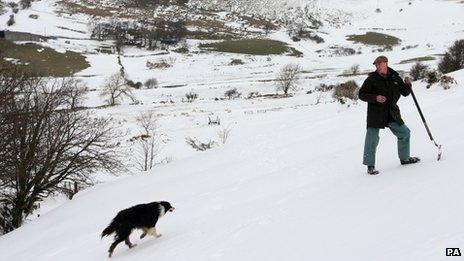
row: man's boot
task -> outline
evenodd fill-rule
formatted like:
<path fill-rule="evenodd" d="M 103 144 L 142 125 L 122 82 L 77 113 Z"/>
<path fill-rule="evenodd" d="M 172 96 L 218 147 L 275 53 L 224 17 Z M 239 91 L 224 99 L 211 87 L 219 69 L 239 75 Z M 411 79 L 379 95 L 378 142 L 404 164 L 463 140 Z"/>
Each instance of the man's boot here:
<path fill-rule="evenodd" d="M 375 175 L 379 174 L 379 171 L 374 168 L 376 167 L 372 166 L 368 166 L 367 174 L 368 173 L 370 175 Z"/>
<path fill-rule="evenodd" d="M 401 165 L 414 164 L 420 162 L 420 158 L 416 157 L 410 157 L 406 160 L 401 160 L 400 163 L 401 161 Z"/>

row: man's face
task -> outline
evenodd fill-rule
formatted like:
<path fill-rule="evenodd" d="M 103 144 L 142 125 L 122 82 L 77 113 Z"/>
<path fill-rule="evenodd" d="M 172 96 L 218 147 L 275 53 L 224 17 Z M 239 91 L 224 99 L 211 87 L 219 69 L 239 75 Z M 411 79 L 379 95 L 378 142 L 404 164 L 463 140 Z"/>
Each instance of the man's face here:
<path fill-rule="evenodd" d="M 375 64 L 377 72 L 384 74 L 386 74 L 388 70 L 388 62 L 377 62 L 379 63 Z"/>

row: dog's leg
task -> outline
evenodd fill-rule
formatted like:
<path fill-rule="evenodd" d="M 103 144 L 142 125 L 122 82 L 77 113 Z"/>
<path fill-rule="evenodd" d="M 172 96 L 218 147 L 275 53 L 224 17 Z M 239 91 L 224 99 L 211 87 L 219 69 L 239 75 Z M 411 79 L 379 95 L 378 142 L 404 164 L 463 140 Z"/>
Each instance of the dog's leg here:
<path fill-rule="evenodd" d="M 151 234 L 157 238 L 161 237 L 163 235 L 161 234 L 157 234 L 156 227 L 154 227 L 153 230 L 153 234 Z"/>
<path fill-rule="evenodd" d="M 153 228 L 149 228 L 147 231 L 147 235 L 148 234 L 154 237 L 158 238 L 162 236 L 161 234 L 157 234 L 156 229 L 155 227 L 151 227 Z"/>
<path fill-rule="evenodd" d="M 144 238 L 147 234 L 148 233 L 148 229 L 146 228 L 142 228 L 143 232 L 140 236 L 140 239 Z"/>
<path fill-rule="evenodd" d="M 125 241 L 125 244 L 130 248 L 132 248 L 136 246 L 136 244 L 132 244 L 130 241 L 129 236 L 127 236 L 124 241 Z"/>
<path fill-rule="evenodd" d="M 108 252 L 109 252 L 109 258 L 111 258 L 114 250 L 117 245 L 123 241 L 125 240 L 118 237 L 111 245 Z"/>

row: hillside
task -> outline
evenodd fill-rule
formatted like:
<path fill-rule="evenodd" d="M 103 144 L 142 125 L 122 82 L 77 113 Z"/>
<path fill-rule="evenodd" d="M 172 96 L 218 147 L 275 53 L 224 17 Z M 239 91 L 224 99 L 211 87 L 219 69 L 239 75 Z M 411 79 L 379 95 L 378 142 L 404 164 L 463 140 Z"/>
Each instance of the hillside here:
<path fill-rule="evenodd" d="M 443 160 L 436 162 L 437 151 L 429 139 L 411 97 L 401 98 L 399 105 L 406 123 L 412 132 L 412 155 L 421 157 L 422 163 L 412 166 L 401 166 L 397 158 L 395 137 L 387 130 L 382 131 L 377 160 L 381 176 L 367 176 L 361 163 L 365 129 L 366 103 L 352 100 L 346 104 L 336 102 L 331 93 L 314 91 L 321 84 L 335 84 L 351 80 L 361 84 L 369 71 L 373 70 L 372 60 L 383 53 L 390 58 L 390 66 L 405 74 L 418 59 L 433 68 L 454 40 L 464 39 L 463 1 L 418 0 L 414 1 L 334 1 L 287 1 L 282 7 L 274 1 L 190 1 L 191 5 L 209 14 L 197 20 L 214 18 L 237 34 L 239 38 L 216 40 L 188 36 L 184 43 L 159 50 L 125 47 L 119 57 L 129 78 L 137 83 L 156 77 L 160 88 L 134 90 L 136 102 L 125 100 L 119 106 L 105 107 L 100 92 L 106 77 L 120 70 L 113 40 L 100 41 L 90 38 L 89 23 L 106 17 L 89 13 L 103 7 L 108 13 L 117 9 L 111 1 L 94 1 L 83 10 L 84 1 L 63 1 L 41 0 L 16 15 L 16 24 L 8 28 L 4 26 L 11 12 L 0 14 L 0 28 L 52 37 L 27 50 L 40 53 L 51 48 L 56 56 L 71 51 L 89 66 L 71 74 L 87 83 L 91 90 L 84 104 L 95 116 L 110 116 L 127 133 L 119 148 L 128 154 L 124 160 L 131 170 L 118 176 L 95 173 L 96 185 L 81 191 L 70 201 L 59 196 L 43 201 L 42 208 L 27 218 L 25 226 L 0 237 L 0 260 L 106 260 L 111 238 L 100 239 L 100 233 L 119 210 L 141 203 L 164 200 L 170 201 L 176 209 L 161 220 L 157 227 L 163 237 L 139 239 L 140 231 L 136 231 L 130 239 L 139 246 L 129 250 L 122 244 L 116 248 L 113 260 L 418 260 L 448 260 L 444 250 L 449 247 L 464 247 L 464 210 L 460 209 L 464 198 L 462 168 L 463 130 L 464 69 L 450 74 L 458 83 L 447 91 L 437 85 L 427 90 L 424 82 L 414 82 L 414 89 L 435 138 L 444 148 Z M 136 117 L 147 110 L 155 112 L 166 142 L 157 158 L 161 163 L 149 172 L 141 172 L 134 167 L 134 150 L 129 140 L 136 132 Z M 269 11 L 309 6 L 317 7 L 322 26 L 313 31 L 325 39 L 321 44 L 308 39 L 293 41 L 287 30 Z M 298 88 L 285 98 L 246 98 L 252 91 L 271 96 L 276 92 L 275 79 L 280 69 L 288 63 L 300 64 L 302 73 Z M 284 50 L 279 54 L 252 54 L 223 48 L 221 40 L 228 44 L 255 43 L 264 43 L 251 51 L 262 52 L 271 41 Z M 231 130 L 228 141 L 204 152 L 196 151 L 186 144 L 185 137 L 219 141 L 218 131 Z M 277 26 L 268 33 L 258 26 L 252 30 L 235 20 L 245 8 L 248 16 Z M 235 87 L 243 95 L 236 99 L 224 99 L 224 92 Z M 197 92 L 200 98 L 190 103 L 184 101 L 187 92 Z M 222 126 L 208 126 L 208 117 L 220 117 Z M 360 74 L 347 76 L 346 70 L 358 63 Z M 25 63 L 16 54 L 10 50 L 10 62 Z M 70 14 L 62 11 L 71 4 L 80 12 Z M 177 12 L 181 7 L 167 7 L 159 12 Z M 391 44 L 378 43 L 378 37 L 390 40 Z M 268 8 L 259 9 L 257 3 L 269 4 Z M 188 53 L 173 51 L 186 46 Z M 29 18 L 31 14 L 39 15 L 36 21 Z"/>
<path fill-rule="evenodd" d="M 382 132 L 378 161 L 382 174 L 375 177 L 366 176 L 360 163 L 364 130 L 364 105 L 339 113 L 335 104 L 269 113 L 253 121 L 254 116 L 243 117 L 237 123 L 228 145 L 224 147 L 171 163 L 150 173 L 129 177 L 99 185 L 77 194 L 75 199 L 51 211 L 34 221 L 0 239 L 0 249 L 5 260 L 100 260 L 105 258 L 110 239 L 99 240 L 99 234 L 118 210 L 138 203 L 164 199 L 172 202 L 177 209 L 160 221 L 159 228 L 162 238 L 138 240 L 136 232 L 131 238 L 139 245 L 130 251 L 121 246 L 116 249 L 114 259 L 121 260 L 257 260 L 308 260 L 445 260 L 444 251 L 446 247 L 461 246 L 464 242 L 463 229 L 464 211 L 459 208 L 464 197 L 461 187 L 463 178 L 459 171 L 464 165 L 460 157 L 464 144 L 461 135 L 464 125 L 455 117 L 464 113 L 461 101 L 464 97 L 464 91 L 460 88 L 446 92 L 437 90 L 433 92 L 417 91 L 435 136 L 444 146 L 445 153 L 442 161 L 436 162 L 436 150 L 429 141 L 410 98 L 403 98 L 401 105 L 406 120 L 413 133 L 412 153 L 422 157 L 423 162 L 415 166 L 400 167 L 395 155 L 395 140 L 386 131 Z M 458 74 L 459 83 L 464 80 L 464 70 Z"/>

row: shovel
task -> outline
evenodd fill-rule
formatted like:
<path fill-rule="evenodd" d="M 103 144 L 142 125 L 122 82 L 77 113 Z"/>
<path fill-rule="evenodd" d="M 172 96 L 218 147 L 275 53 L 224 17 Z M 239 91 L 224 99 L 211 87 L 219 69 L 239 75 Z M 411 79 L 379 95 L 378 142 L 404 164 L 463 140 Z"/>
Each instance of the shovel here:
<path fill-rule="evenodd" d="M 411 92 L 413 99 L 421 117 L 423 123 L 429 136 L 431 140 L 438 149 L 438 156 L 437 160 L 439 161 L 441 159 L 442 153 L 442 145 L 438 144 L 437 143 L 434 139 L 431 133 L 430 129 L 427 124 L 424 116 L 418 103 L 415 95 L 411 86 Z"/>

